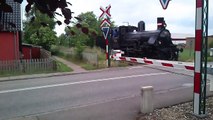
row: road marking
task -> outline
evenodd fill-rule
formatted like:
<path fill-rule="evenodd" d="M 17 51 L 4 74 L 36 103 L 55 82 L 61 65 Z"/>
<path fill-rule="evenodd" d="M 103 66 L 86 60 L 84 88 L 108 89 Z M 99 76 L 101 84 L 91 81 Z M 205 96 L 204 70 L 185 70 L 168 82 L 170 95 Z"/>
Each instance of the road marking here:
<path fill-rule="evenodd" d="M 181 85 L 184 87 L 193 87 L 194 85 L 194 83 L 185 83 Z"/>
<path fill-rule="evenodd" d="M 39 89 L 48 88 L 59 87 L 72 85 L 83 84 L 97 82 L 109 81 L 128 78 L 144 77 L 149 76 L 154 76 L 161 75 L 170 74 L 167 72 L 163 72 L 165 73 L 156 73 L 146 74 L 138 75 L 124 76 L 120 77 L 106 78 L 102 79 L 90 80 L 84 81 L 72 82 L 59 84 L 55 84 L 42 86 L 31 87 L 25 88 L 14 89 L 8 90 L 4 90 L 0 91 L 0 94 L 6 93 L 10 93 L 24 91 L 34 90 Z"/>
<path fill-rule="evenodd" d="M 130 67 L 127 69 L 139 69 L 144 68 L 145 65 L 143 66 Z"/>

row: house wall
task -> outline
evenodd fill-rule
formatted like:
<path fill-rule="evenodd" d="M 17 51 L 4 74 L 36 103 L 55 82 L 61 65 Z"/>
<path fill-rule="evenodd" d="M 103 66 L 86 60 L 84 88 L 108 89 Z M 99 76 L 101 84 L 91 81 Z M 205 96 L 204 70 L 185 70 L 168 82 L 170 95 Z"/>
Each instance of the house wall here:
<path fill-rule="evenodd" d="M 40 53 L 40 48 L 34 47 L 32 47 L 32 58 L 35 59 L 39 59 L 40 57 L 41 51 Z"/>
<path fill-rule="evenodd" d="M 39 59 L 40 57 L 41 52 L 40 51 L 41 48 L 40 47 L 36 47 L 27 45 L 23 45 L 22 48 L 23 55 L 23 59 Z"/>
<path fill-rule="evenodd" d="M 31 55 L 32 57 L 31 52 L 31 48 L 29 47 L 24 47 L 22 46 L 23 59 L 31 59 L 32 58 Z"/>
<path fill-rule="evenodd" d="M 15 60 L 20 58 L 19 53 L 19 37 L 18 32 L 0 32 L 0 61 L 9 60 Z"/>

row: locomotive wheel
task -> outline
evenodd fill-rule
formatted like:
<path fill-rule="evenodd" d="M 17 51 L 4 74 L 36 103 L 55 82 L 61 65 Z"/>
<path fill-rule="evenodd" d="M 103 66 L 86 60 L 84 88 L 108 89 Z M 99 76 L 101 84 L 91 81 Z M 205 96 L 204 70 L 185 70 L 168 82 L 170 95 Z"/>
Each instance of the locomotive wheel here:
<path fill-rule="evenodd" d="M 178 59 L 178 57 L 175 52 L 170 49 L 166 49 L 168 50 L 164 49 L 164 50 L 158 50 L 156 57 L 157 55 L 157 59 L 166 60 L 172 60 L 177 61 Z"/>
<path fill-rule="evenodd" d="M 157 59 L 164 60 L 168 60 L 166 56 L 167 56 L 166 53 L 165 53 L 161 51 L 162 52 L 158 52 L 157 57 Z"/>

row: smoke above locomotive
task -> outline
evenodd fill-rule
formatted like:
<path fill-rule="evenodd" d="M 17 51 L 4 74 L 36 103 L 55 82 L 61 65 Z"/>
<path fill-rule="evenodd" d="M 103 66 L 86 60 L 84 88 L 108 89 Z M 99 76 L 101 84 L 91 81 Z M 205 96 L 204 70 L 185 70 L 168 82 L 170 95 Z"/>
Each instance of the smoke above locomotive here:
<path fill-rule="evenodd" d="M 166 29 L 166 24 L 164 20 L 164 18 L 157 18 L 157 30 L 150 31 L 146 31 L 145 28 L 145 23 L 146 22 L 142 21 L 139 22 L 137 27 L 135 26 L 121 26 L 113 28 L 112 27 L 111 33 L 112 39 L 111 44 L 111 48 L 114 49 L 118 49 L 124 51 L 124 55 L 130 57 L 139 57 L 143 58 L 144 57 L 152 59 L 171 60 L 178 60 L 178 55 L 181 50 L 177 48 L 177 46 L 172 43 L 172 40 L 170 31 Z"/>

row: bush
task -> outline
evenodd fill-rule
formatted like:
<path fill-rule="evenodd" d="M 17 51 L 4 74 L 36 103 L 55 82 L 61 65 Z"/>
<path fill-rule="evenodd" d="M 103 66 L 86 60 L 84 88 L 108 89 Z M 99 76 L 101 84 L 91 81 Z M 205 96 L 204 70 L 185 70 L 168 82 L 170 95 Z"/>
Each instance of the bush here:
<path fill-rule="evenodd" d="M 54 55 L 58 55 L 59 54 L 59 50 L 60 50 L 59 46 L 53 45 L 52 45 L 50 49 L 51 54 Z"/>
<path fill-rule="evenodd" d="M 83 59 L 82 54 L 85 48 L 84 46 L 79 45 L 75 47 L 74 52 L 75 53 L 74 56 L 76 59 L 82 60 Z"/>

